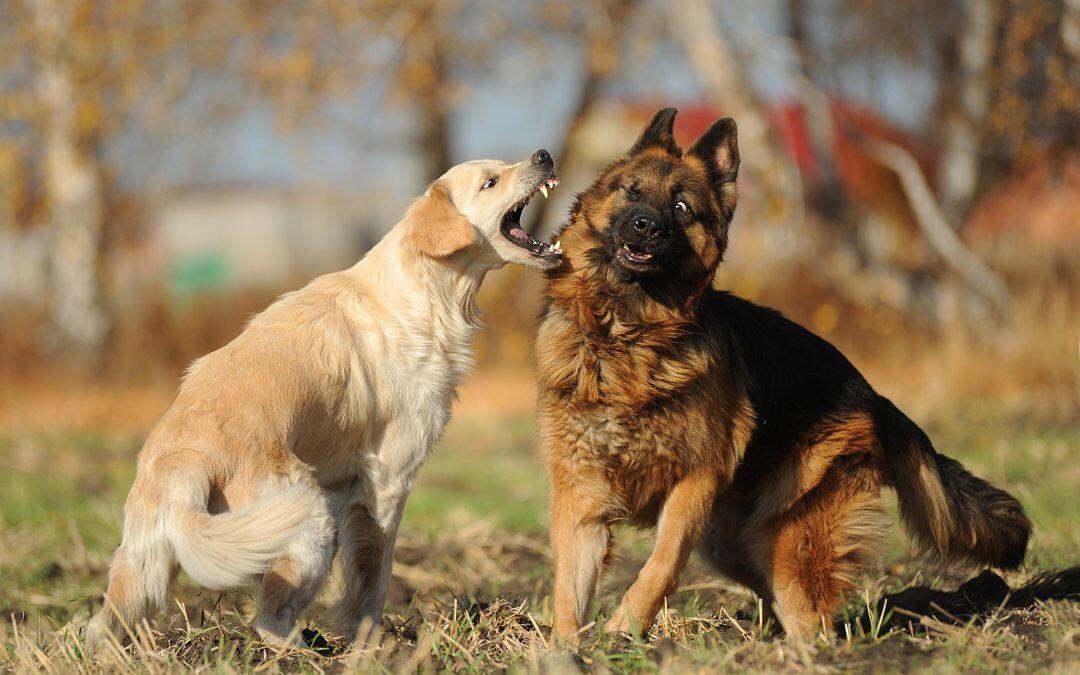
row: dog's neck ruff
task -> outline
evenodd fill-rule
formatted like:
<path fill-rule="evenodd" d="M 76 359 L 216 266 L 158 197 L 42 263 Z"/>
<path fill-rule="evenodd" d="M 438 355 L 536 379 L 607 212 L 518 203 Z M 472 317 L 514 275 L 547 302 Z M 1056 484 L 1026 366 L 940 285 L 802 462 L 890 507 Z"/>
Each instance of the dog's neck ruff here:
<path fill-rule="evenodd" d="M 661 331 L 666 337 L 677 339 L 690 332 L 696 322 L 699 295 L 684 303 L 666 302 L 652 294 L 639 282 L 628 282 L 619 276 L 623 273 L 613 267 L 609 254 L 584 222 L 574 221 L 559 236 L 564 243 L 565 259 L 560 267 L 547 273 L 548 281 L 547 291 L 549 302 L 564 311 L 569 319 L 578 325 L 587 336 L 608 340 L 641 340 L 646 333 Z"/>

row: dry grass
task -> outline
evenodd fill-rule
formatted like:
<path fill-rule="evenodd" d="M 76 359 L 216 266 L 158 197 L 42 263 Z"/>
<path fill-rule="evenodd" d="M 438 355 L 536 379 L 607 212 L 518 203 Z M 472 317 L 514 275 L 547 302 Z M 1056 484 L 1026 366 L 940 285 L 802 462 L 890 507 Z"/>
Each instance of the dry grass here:
<path fill-rule="evenodd" d="M 569 670 L 696 672 L 879 670 L 931 668 L 945 672 L 1036 670 L 1067 672 L 1080 663 L 1080 606 L 1056 602 L 1025 609 L 993 611 L 982 620 L 966 623 L 914 618 L 903 628 L 882 628 L 880 620 L 872 619 L 866 629 L 853 621 L 838 639 L 805 641 L 782 639 L 747 594 L 709 580 L 699 570 L 690 575 L 698 580 L 680 589 L 647 638 L 635 641 L 588 632 L 583 648 L 574 654 L 548 649 L 545 600 L 530 600 L 524 588 L 514 588 L 508 570 L 496 576 L 512 585 L 501 595 L 489 595 L 491 575 L 476 574 L 471 565 L 445 565 L 456 556 L 492 567 L 509 567 L 538 554 L 538 540 L 491 537 L 402 542 L 407 556 L 423 550 L 422 572 L 415 576 L 411 565 L 395 583 L 412 588 L 410 603 L 395 603 L 385 620 L 379 645 L 355 650 L 332 635 L 317 635 L 315 650 L 274 651 L 262 645 L 250 624 L 251 599 L 243 594 L 206 595 L 183 585 L 176 607 L 153 628 L 141 625 L 132 631 L 132 644 L 123 650 L 111 645 L 91 661 L 84 657 L 79 634 L 85 620 L 78 618 L 63 624 L 39 617 L 14 616 L 0 632 L 0 667 L 11 670 L 157 672 L 199 671 L 342 672 L 356 669 L 401 672 L 424 670 L 483 671 L 508 669 L 564 672 Z M 867 583 L 867 590 L 904 584 L 885 573 Z"/>
<path fill-rule="evenodd" d="M 994 608 L 975 619 L 923 618 L 878 608 L 877 599 L 917 585 L 951 590 L 967 577 L 958 571 L 938 569 L 916 558 L 899 530 L 892 531 L 887 557 L 861 585 L 861 596 L 851 600 L 838 638 L 807 641 L 784 640 L 750 593 L 717 577 L 695 559 L 647 639 L 630 641 L 587 631 L 582 649 L 574 654 L 546 648 L 551 605 L 545 479 L 534 456 L 533 381 L 529 371 L 530 318 L 535 315 L 533 280 L 511 277 L 487 290 L 486 306 L 515 304 L 515 312 L 494 312 L 479 349 L 484 367 L 466 387 L 446 438 L 423 471 L 405 516 L 382 639 L 376 647 L 355 651 L 332 635 L 320 635 L 318 651 L 273 652 L 259 643 L 251 626 L 254 609 L 250 589 L 220 594 L 203 591 L 180 578 L 175 604 L 151 626 L 135 627 L 133 645 L 86 659 L 80 642 L 88 616 L 100 601 L 109 556 L 119 537 L 120 507 L 130 482 L 139 441 L 170 401 L 182 363 L 229 338 L 255 300 L 236 301 L 234 320 L 217 321 L 218 308 L 159 322 L 169 339 L 131 325 L 121 341 L 144 357 L 110 369 L 111 377 L 89 380 L 37 368 L 21 347 L 0 352 L 0 468 L 0 671 L 102 672 L 237 672 L 453 671 L 740 672 L 807 671 L 1080 672 L 1080 603 L 1058 600 L 1021 608 Z M 996 340 L 981 340 L 959 325 L 939 335 L 920 334 L 891 317 L 842 306 L 806 284 L 792 292 L 743 279 L 740 291 L 782 308 L 836 342 L 877 387 L 923 424 L 940 449 L 1019 497 L 1036 525 L 1026 567 L 1005 579 L 1015 588 L 1040 572 L 1080 564 L 1080 368 L 1076 352 L 1080 326 L 1080 292 L 1075 268 L 1054 280 L 1026 285 L 1015 315 Z M 602 584 L 597 618 L 610 611 L 648 553 L 649 534 L 618 532 L 619 552 Z M 325 607 L 334 595 L 333 583 L 306 618 L 308 630 L 326 630 Z"/>
<path fill-rule="evenodd" d="M 972 622 L 877 613 L 877 598 L 916 585 L 952 589 L 967 576 L 911 558 L 911 548 L 896 530 L 885 562 L 861 585 L 863 596 L 853 598 L 838 638 L 800 642 L 784 640 L 752 594 L 717 577 L 695 560 L 647 640 L 627 641 L 588 630 L 583 648 L 576 654 L 547 650 L 550 611 L 550 564 L 546 538 L 546 487 L 530 450 L 534 431 L 529 416 L 493 420 L 462 414 L 425 470 L 405 518 L 382 640 L 374 649 L 353 650 L 332 635 L 321 635 L 319 651 L 274 652 L 261 645 L 251 626 L 255 608 L 250 589 L 220 594 L 203 591 L 180 577 L 175 604 L 151 626 L 135 627 L 133 644 L 124 650 L 111 649 L 87 661 L 80 643 L 89 612 L 96 607 L 120 523 L 119 505 L 130 478 L 138 436 L 12 432 L 0 440 L 0 462 L 10 469 L 0 484 L 0 671 L 197 671 L 341 672 L 359 670 L 404 672 L 451 670 L 743 672 L 824 670 L 1045 671 L 1069 672 L 1080 665 L 1080 603 L 1056 601 L 1018 609 L 996 609 Z M 934 435 L 976 471 L 1017 493 L 1037 523 L 1027 568 L 1006 578 L 1014 588 L 1041 570 L 1076 564 L 1080 541 L 1080 430 L 1067 427 L 1021 427 L 946 417 L 929 421 Z M 598 618 L 610 611 L 648 553 L 649 534 L 619 531 L 619 550 L 601 588 Z M 333 581 L 305 621 L 309 630 L 327 629 L 325 608 L 336 592 Z"/>

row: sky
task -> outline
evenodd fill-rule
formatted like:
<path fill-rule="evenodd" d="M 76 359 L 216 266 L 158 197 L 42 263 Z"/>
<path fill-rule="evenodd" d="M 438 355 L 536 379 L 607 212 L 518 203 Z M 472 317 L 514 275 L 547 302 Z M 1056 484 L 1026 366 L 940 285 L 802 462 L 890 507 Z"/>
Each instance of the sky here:
<path fill-rule="evenodd" d="M 270 107 L 255 100 L 217 121 L 196 120 L 186 129 L 182 123 L 149 129 L 133 127 L 110 148 L 122 182 L 134 188 L 162 190 L 195 185 L 327 185 L 339 190 L 384 195 L 394 211 L 420 186 L 420 167 L 410 145 L 411 110 L 386 103 L 385 84 L 377 79 L 366 84 L 353 98 L 332 104 L 313 123 L 290 131 L 279 126 Z M 577 45 L 567 43 L 545 51 L 543 61 L 530 68 L 516 67 L 511 58 L 501 71 L 460 74 L 466 95 L 452 116 L 455 161 L 481 157 L 518 158 L 540 147 L 555 150 L 570 112 L 581 71 L 581 53 Z M 789 45 L 783 38 L 783 3 L 778 0 L 740 0 L 718 4 L 719 15 L 750 64 L 748 68 L 755 90 L 767 101 L 783 101 L 791 87 Z M 657 41 L 649 52 L 635 53 L 632 42 L 625 56 L 631 67 L 624 68 L 606 89 L 605 95 L 626 101 L 646 101 L 678 106 L 703 101 L 701 86 L 681 49 L 672 41 Z M 835 75 L 842 96 L 873 107 L 900 126 L 914 127 L 924 120 L 932 101 L 933 77 L 900 64 L 877 66 L 857 66 Z M 184 105 L 200 106 L 198 91 Z"/>

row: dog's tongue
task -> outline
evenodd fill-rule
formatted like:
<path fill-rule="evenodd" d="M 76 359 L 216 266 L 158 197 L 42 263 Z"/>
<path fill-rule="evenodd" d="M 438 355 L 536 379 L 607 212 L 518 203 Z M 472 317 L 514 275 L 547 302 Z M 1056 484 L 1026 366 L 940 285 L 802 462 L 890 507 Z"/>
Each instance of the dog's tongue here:
<path fill-rule="evenodd" d="M 528 240 L 529 236 L 522 228 L 516 227 L 510 230 L 510 235 L 516 238 L 523 240 Z"/>

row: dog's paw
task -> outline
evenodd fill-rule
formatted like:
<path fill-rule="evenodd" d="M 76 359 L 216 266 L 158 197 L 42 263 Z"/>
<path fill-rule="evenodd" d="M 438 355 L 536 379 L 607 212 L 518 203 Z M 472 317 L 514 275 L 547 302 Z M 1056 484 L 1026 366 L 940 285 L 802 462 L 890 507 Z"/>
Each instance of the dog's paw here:
<path fill-rule="evenodd" d="M 633 617 L 621 608 L 604 624 L 604 631 L 609 634 L 613 634 L 626 637 L 632 641 L 637 633 Z"/>
<path fill-rule="evenodd" d="M 287 651 L 293 649 L 307 649 L 309 645 L 304 638 L 301 630 L 297 629 L 283 635 L 284 631 L 273 631 L 258 626 L 256 631 L 263 643 L 275 651 Z"/>

